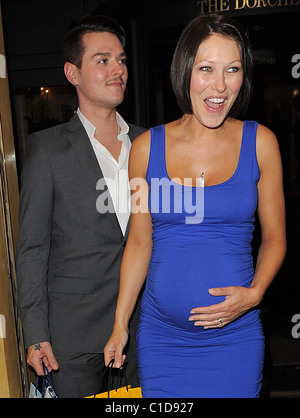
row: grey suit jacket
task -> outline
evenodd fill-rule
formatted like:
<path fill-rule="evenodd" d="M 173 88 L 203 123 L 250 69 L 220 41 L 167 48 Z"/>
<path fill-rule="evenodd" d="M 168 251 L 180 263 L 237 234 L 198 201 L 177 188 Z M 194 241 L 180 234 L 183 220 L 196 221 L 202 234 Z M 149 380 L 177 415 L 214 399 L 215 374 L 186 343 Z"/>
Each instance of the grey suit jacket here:
<path fill-rule="evenodd" d="M 119 283 L 119 273 L 122 256 L 127 236 L 123 237 L 116 215 L 112 213 L 100 214 L 96 208 L 96 201 L 102 191 L 96 190 L 96 183 L 103 176 L 88 137 L 77 115 L 68 122 L 29 136 L 26 145 L 26 157 L 22 175 L 20 199 L 20 226 L 17 253 L 17 276 L 19 305 L 26 347 L 42 341 L 50 341 L 55 348 L 74 352 L 95 353 L 102 352 L 112 330 Z M 146 130 L 130 124 L 130 134 L 131 140 Z M 132 323 L 135 332 L 138 318 L 133 318 Z"/>

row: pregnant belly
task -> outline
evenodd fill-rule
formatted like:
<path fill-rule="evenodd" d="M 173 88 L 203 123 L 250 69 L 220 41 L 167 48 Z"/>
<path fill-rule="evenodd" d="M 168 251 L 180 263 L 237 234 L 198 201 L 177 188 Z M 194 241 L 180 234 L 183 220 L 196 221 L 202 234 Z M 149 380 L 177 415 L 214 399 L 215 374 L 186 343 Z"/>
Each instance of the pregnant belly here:
<path fill-rule="evenodd" d="M 173 263 L 167 262 L 151 263 L 148 274 L 146 291 L 144 297 L 144 311 L 152 311 L 148 314 L 154 315 L 161 320 L 178 327 L 199 332 L 203 328 L 195 327 L 193 322 L 189 322 L 190 311 L 194 308 L 199 307 L 208 306 L 219 303 L 225 300 L 225 296 L 211 296 L 208 289 L 215 287 L 240 286 L 251 286 L 252 270 L 247 271 L 234 268 L 225 261 L 219 259 L 218 262 L 206 258 L 205 262 L 198 260 L 191 263 L 173 259 Z"/>
<path fill-rule="evenodd" d="M 147 278 L 147 288 L 144 297 L 144 304 L 152 311 L 151 315 L 156 315 L 162 320 L 172 324 L 177 327 L 190 329 L 195 326 L 190 322 L 188 320 L 191 310 L 196 307 L 207 306 L 223 301 L 225 297 L 214 297 L 209 294 L 208 289 L 209 289 L 208 285 L 202 282 L 193 283 L 192 277 L 187 278 L 186 276 L 182 277 L 182 281 L 164 277 L 165 278 L 157 277 L 153 278 L 149 276 Z"/>

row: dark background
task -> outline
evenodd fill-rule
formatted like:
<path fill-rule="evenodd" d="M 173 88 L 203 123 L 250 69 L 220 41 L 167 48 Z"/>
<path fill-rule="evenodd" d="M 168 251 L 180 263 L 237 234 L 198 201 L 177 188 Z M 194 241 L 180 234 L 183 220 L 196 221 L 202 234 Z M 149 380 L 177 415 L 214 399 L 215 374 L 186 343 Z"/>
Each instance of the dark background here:
<path fill-rule="evenodd" d="M 177 40 L 184 26 L 194 17 L 202 11 L 196 0 L 1 0 L 7 63 L 14 125 L 14 133 L 19 176 L 22 170 L 26 138 L 29 133 L 69 120 L 76 109 L 77 103 L 74 88 L 68 84 L 64 76 L 61 50 L 62 40 L 71 21 L 94 11 L 112 16 L 123 26 L 127 34 L 127 50 L 129 61 L 129 81 L 124 103 L 120 106 L 119 111 L 127 121 L 148 127 L 172 120 L 181 116 L 173 95 L 169 79 L 170 64 Z M 300 397 L 300 337 L 300 327 L 292 334 L 292 328 L 298 324 L 292 322 L 293 315 L 300 314 L 299 248 L 300 226 L 299 216 L 300 212 L 300 158 L 297 154 L 300 140 L 296 125 L 300 107 L 300 67 L 295 67 L 300 59 L 300 0 L 269 0 L 269 4 L 262 0 L 224 0 L 223 4 L 230 4 L 230 11 L 223 11 L 243 23 L 253 45 L 255 65 L 253 97 L 246 118 L 253 119 L 272 128 L 278 137 L 283 159 L 287 215 L 288 254 L 281 270 L 268 291 L 261 305 L 266 338 L 266 352 L 263 397 Z M 259 227 L 253 240 L 255 257 L 259 240 Z M 244 3 L 246 7 L 236 10 L 234 5 Z M 298 54 L 295 63 L 291 58 Z M 219 0 L 210 3 L 220 5 Z"/>

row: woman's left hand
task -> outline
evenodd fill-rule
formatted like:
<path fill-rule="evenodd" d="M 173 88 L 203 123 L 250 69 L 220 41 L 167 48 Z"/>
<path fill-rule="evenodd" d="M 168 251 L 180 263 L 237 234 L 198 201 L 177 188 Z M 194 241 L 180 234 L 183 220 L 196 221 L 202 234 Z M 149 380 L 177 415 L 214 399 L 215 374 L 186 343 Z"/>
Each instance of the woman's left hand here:
<path fill-rule="evenodd" d="M 204 329 L 221 327 L 233 321 L 249 310 L 260 302 L 261 298 L 259 298 L 255 289 L 237 286 L 233 286 L 227 287 L 209 289 L 209 293 L 214 296 L 225 296 L 225 301 L 220 303 L 204 307 L 193 308 L 190 313 L 189 321 L 194 321 L 194 326 L 203 326 Z"/>

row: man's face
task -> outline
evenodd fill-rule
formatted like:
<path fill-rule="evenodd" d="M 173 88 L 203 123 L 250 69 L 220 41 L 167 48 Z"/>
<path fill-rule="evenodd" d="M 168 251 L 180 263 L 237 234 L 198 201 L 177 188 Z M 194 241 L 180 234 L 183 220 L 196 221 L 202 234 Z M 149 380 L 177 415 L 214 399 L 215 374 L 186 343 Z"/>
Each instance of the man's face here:
<path fill-rule="evenodd" d="M 80 106 L 92 106 L 110 109 L 117 107 L 123 101 L 128 75 L 126 61 L 126 55 L 118 38 L 114 35 L 108 32 L 94 32 L 83 35 L 84 51 L 82 59 L 82 64 L 80 69 L 73 65 L 74 74 L 76 78 L 77 92 Z"/>

